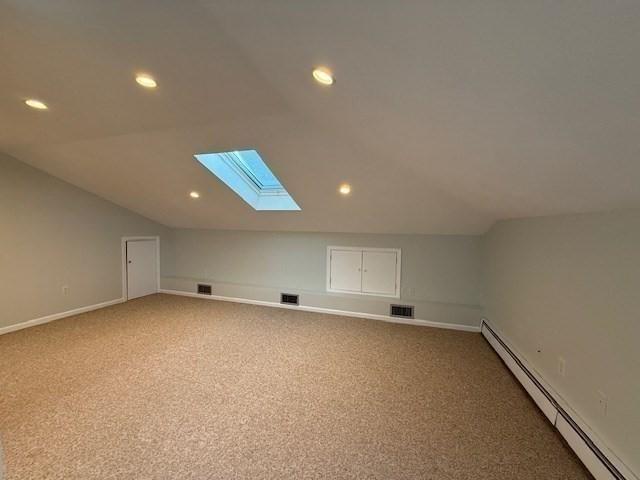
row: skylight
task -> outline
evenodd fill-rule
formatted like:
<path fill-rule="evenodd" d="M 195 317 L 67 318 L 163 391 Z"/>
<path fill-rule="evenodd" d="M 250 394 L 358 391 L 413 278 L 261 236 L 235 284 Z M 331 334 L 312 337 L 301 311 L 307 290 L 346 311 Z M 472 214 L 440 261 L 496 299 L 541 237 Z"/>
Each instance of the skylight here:
<path fill-rule="evenodd" d="M 256 150 L 244 150 L 216 153 L 207 153 L 194 155 L 196 159 L 256 210 L 300 210 L 300 208 L 262 159 Z"/>

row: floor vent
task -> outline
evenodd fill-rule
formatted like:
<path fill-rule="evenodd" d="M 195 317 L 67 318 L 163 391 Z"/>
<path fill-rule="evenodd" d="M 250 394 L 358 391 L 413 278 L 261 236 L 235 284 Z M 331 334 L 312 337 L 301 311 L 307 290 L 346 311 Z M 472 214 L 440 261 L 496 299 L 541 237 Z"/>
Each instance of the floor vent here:
<path fill-rule="evenodd" d="M 294 305 L 299 305 L 299 295 L 295 294 L 291 294 L 281 293 L 281 304 Z"/>
<path fill-rule="evenodd" d="M 390 315 L 393 317 L 414 318 L 414 306 L 402 305 L 395 305 L 391 304 Z"/>
<path fill-rule="evenodd" d="M 208 295 L 212 295 L 212 287 L 211 285 L 203 284 L 198 284 L 197 287 L 197 293 L 200 294 Z"/>

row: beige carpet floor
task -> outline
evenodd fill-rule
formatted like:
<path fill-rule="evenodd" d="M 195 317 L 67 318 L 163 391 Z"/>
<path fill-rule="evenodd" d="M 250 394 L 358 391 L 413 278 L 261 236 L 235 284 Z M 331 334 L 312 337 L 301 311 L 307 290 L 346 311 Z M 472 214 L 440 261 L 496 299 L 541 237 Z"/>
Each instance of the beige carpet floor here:
<path fill-rule="evenodd" d="M 589 476 L 482 338 L 476 334 L 165 295 L 155 295 L 105 309 L 0 336 L 0 427 L 8 479 L 321 479 L 585 479 Z"/>

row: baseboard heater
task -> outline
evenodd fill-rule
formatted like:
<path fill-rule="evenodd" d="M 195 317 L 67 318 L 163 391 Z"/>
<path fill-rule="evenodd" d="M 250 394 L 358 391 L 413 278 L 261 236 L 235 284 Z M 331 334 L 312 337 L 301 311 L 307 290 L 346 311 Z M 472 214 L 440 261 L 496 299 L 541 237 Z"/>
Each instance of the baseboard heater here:
<path fill-rule="evenodd" d="M 622 473 L 584 431 L 523 363 L 518 357 L 483 318 L 481 326 L 481 333 L 492 347 L 498 354 L 549 420 L 552 423 L 592 474 L 596 480 L 638 480 L 636 476 L 629 472 Z"/>

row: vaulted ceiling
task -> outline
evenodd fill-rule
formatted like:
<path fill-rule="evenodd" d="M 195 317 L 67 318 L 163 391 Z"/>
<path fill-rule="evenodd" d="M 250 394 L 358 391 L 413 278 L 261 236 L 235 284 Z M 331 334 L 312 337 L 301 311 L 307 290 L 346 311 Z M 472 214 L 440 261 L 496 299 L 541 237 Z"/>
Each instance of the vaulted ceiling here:
<path fill-rule="evenodd" d="M 482 233 L 497 219 L 640 207 L 640 1 L 531 1 L 247 0 L 56 0 L 0 0 L 0 150 L 76 185 L 169 226 L 263 230 L 422 233 Z M 193 153 L 257 148 L 303 210 L 299 212 L 256 212 L 196 162 Z M 310 70 L 319 64 L 332 68 L 337 82 L 329 89 L 314 82 Z M 151 72 L 159 84 L 156 90 L 144 90 L 134 82 L 135 73 Z M 22 101 L 32 96 L 48 103 L 48 111 L 29 110 Z M 352 194 L 344 198 L 336 192 L 341 181 L 352 184 Z M 198 200 L 188 197 L 192 189 L 202 193 Z"/>

